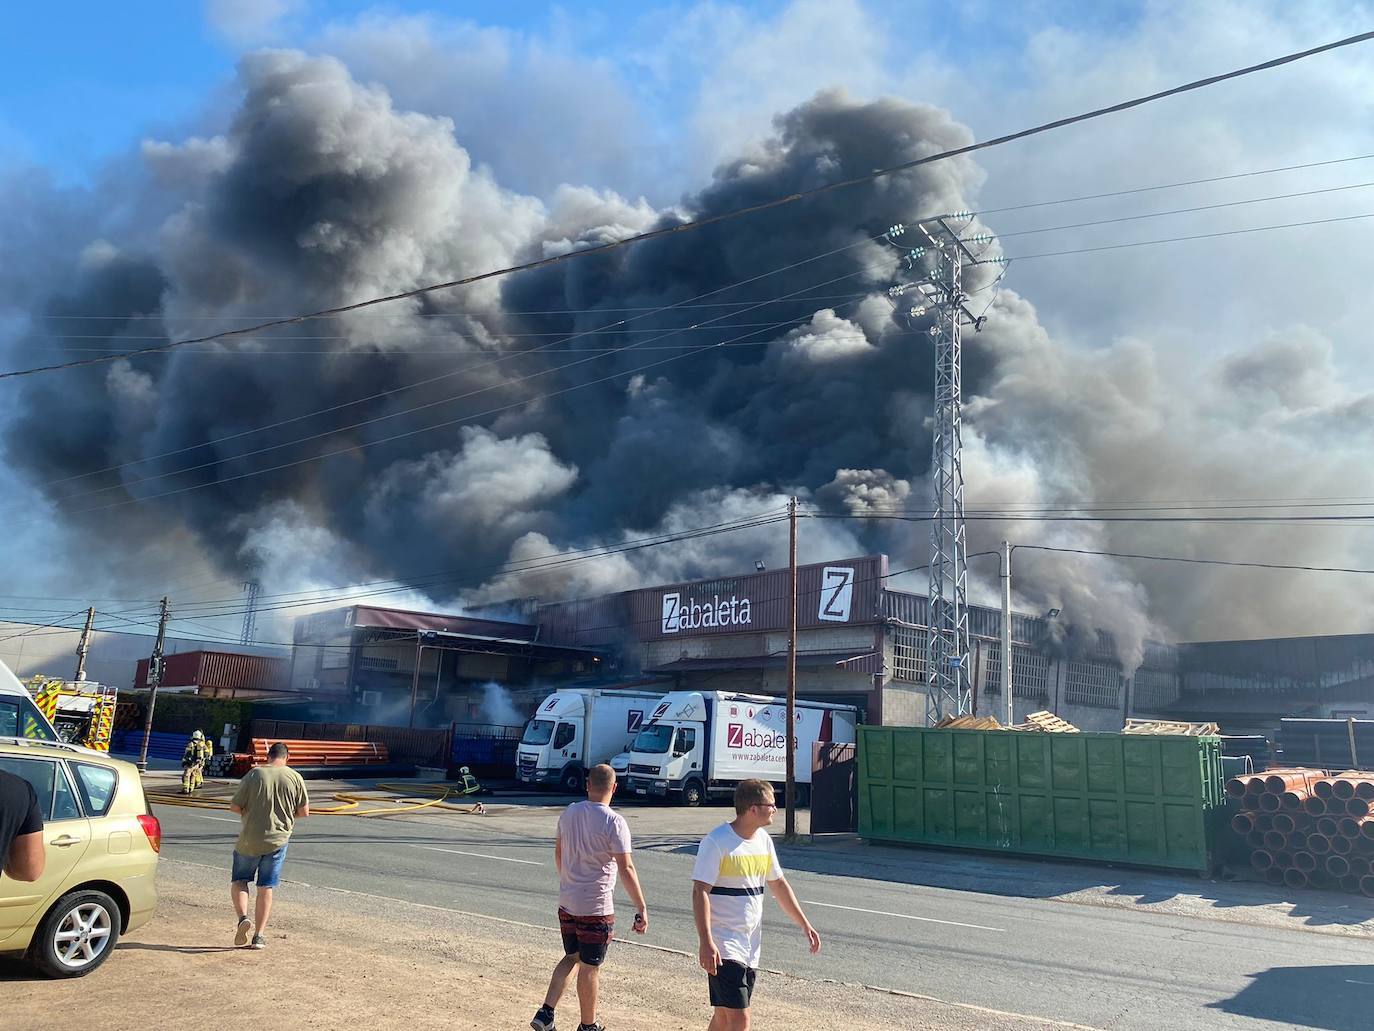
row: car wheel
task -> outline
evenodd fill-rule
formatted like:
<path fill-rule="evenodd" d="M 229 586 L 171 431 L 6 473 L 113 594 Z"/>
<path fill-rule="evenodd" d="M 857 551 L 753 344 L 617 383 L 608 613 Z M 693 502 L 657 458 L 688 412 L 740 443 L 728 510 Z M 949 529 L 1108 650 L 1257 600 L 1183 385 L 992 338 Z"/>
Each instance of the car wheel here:
<path fill-rule="evenodd" d="M 53 978 L 67 978 L 83 976 L 98 968 L 113 951 L 121 933 L 121 914 L 118 906 L 110 896 L 97 890 L 81 890 L 64 895 L 44 918 L 38 929 L 31 947 L 30 960 L 44 973 Z"/>
<path fill-rule="evenodd" d="M 583 788 L 583 773 L 581 769 L 576 766 L 565 771 L 562 777 L 561 785 L 565 792 L 572 794 L 576 794 L 581 792 Z"/>
<path fill-rule="evenodd" d="M 694 779 L 686 782 L 683 788 L 682 793 L 683 803 L 688 806 L 693 807 L 700 806 L 704 798 L 704 788 L 700 781 Z"/>

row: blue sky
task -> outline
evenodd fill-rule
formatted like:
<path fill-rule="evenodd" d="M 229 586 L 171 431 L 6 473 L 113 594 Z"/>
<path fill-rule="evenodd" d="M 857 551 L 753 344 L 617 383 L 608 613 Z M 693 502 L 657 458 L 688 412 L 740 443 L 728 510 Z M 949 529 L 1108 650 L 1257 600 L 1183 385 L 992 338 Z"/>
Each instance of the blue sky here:
<path fill-rule="evenodd" d="M 655 44 L 690 14 L 714 8 L 723 22 L 730 12 L 747 11 L 750 23 L 762 26 L 789 6 L 781 0 L 755 0 L 744 6 L 604 0 L 593 7 L 473 0 L 459 4 L 361 2 L 357 0 L 128 0 L 120 4 L 78 0 L 67 4 L 15 4 L 6 12 L 4 36 L 0 38 L 0 155 L 44 165 L 68 183 L 86 181 L 104 161 L 130 148 L 146 135 L 171 134 L 200 118 L 219 90 L 231 81 L 238 56 L 258 45 L 317 47 L 329 30 L 365 19 L 392 20 L 414 17 L 484 28 L 500 28 L 551 51 L 605 61 L 659 120 L 674 121 L 687 111 L 690 84 L 678 77 L 657 83 L 648 65 L 677 64 L 680 70 L 697 67 L 694 55 L 673 51 L 671 41 L 655 54 Z M 1141 13 L 1139 4 L 1114 2 L 1090 5 L 1038 2 L 1026 4 L 1011 18 L 996 5 L 976 0 L 952 14 L 943 4 L 871 2 L 863 6 L 893 45 L 889 60 L 937 48 L 959 63 L 977 64 L 985 77 L 1016 85 L 1019 68 L 1014 58 L 1029 33 L 1051 24 L 1114 34 L 1128 32 Z"/>

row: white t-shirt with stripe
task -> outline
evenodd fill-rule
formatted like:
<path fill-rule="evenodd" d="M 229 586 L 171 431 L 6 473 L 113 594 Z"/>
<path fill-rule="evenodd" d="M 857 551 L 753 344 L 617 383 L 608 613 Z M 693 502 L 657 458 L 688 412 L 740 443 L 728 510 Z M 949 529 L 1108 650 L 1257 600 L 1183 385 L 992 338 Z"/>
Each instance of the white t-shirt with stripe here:
<path fill-rule="evenodd" d="M 700 841 L 692 875 L 693 880 L 711 885 L 710 902 L 711 932 L 723 960 L 732 960 L 757 969 L 761 953 L 761 930 L 765 881 L 775 881 L 783 876 L 771 837 L 761 828 L 749 839 L 744 839 L 727 823 L 716 828 Z"/>

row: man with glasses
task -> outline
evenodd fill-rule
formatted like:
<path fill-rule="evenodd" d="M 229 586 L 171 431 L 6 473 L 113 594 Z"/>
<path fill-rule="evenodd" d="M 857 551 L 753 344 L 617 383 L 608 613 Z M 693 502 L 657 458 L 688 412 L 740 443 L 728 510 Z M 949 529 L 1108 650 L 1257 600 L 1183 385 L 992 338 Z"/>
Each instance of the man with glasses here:
<path fill-rule="evenodd" d="M 764 882 L 788 917 L 806 934 L 812 954 L 821 950 L 820 936 L 807 920 L 779 864 L 772 840 L 765 828 L 772 824 L 777 807 L 770 783 L 752 779 L 739 782 L 734 793 L 735 821 L 717 827 L 700 842 L 693 871 L 693 909 L 699 940 L 699 963 L 707 973 L 713 1015 L 707 1031 L 747 1031 L 750 1025 L 748 1012 L 760 959 Z"/>
<path fill-rule="evenodd" d="M 596 1020 L 600 970 L 614 930 L 613 898 L 618 871 L 636 908 L 633 930 L 642 935 L 647 929 L 647 908 L 631 854 L 631 840 L 627 822 L 609 806 L 617 783 L 612 767 L 602 763 L 589 770 L 586 787 L 588 799 L 569 806 L 559 818 L 554 859 L 560 880 L 559 921 L 565 955 L 554 970 L 545 1000 L 531 1022 L 533 1031 L 555 1031 L 555 1009 L 575 969 L 580 1018 L 577 1031 L 606 1031 Z"/>

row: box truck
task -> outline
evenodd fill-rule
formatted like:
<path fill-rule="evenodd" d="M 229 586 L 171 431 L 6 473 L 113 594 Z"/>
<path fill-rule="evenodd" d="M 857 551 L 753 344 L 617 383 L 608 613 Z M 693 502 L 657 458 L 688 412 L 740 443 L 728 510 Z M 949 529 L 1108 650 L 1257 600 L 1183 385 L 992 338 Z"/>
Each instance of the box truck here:
<path fill-rule="evenodd" d="M 692 806 L 700 804 L 707 796 L 730 796 L 739 781 L 752 778 L 765 779 L 780 787 L 786 781 L 786 699 L 726 692 L 672 692 L 662 697 L 632 745 L 626 782 L 628 790 L 637 795 L 670 798 Z M 815 742 L 855 743 L 858 710 L 851 706 L 798 700 L 795 712 L 795 777 L 800 797 L 809 799 L 812 746 Z"/>
<path fill-rule="evenodd" d="M 581 792 L 588 769 L 626 750 L 662 695 L 655 691 L 574 688 L 556 692 L 544 699 L 527 725 L 517 750 L 516 764 L 518 780 L 528 784 L 557 784 L 570 793 Z"/>

